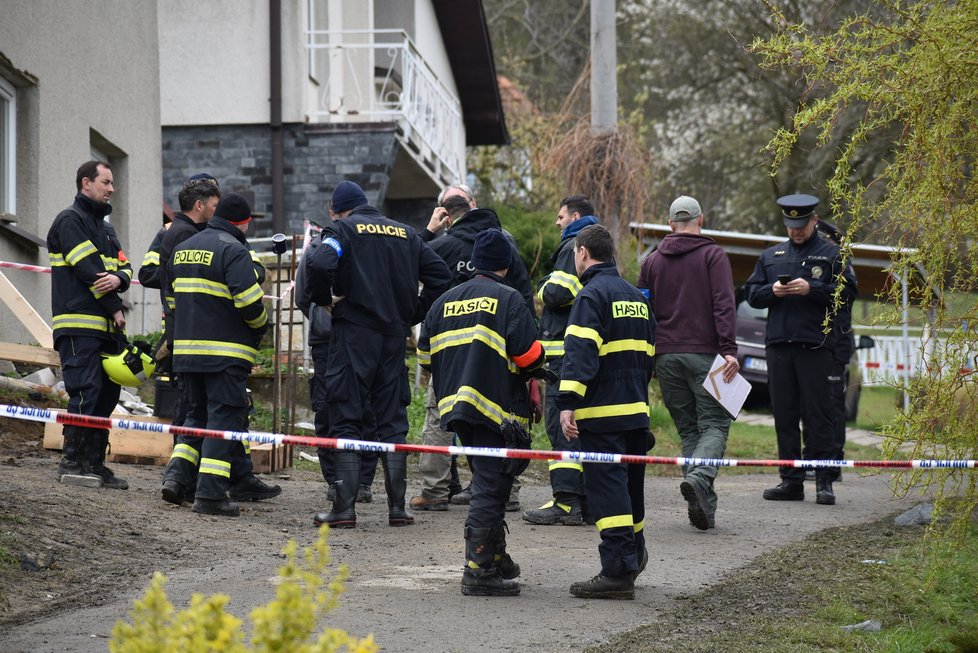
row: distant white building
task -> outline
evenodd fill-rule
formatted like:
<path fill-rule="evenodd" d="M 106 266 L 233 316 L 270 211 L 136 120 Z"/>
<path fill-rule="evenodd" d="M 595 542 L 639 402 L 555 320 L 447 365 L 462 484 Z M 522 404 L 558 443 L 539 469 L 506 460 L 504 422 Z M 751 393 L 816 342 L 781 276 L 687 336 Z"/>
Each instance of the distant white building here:
<path fill-rule="evenodd" d="M 258 235 L 300 232 L 303 219 L 324 220 L 331 190 L 340 180 L 351 179 L 362 185 L 370 201 L 398 219 L 419 222 L 427 218 L 440 187 L 465 179 L 465 145 L 506 143 L 508 139 L 497 85 L 490 41 L 481 0 L 272 0 L 266 4 L 231 0 L 166 0 L 158 3 L 164 198 L 175 204 L 178 187 L 191 174 L 205 170 L 219 179 L 223 189 L 253 191 L 256 210 L 267 214 L 256 222 Z M 276 66 L 272 39 L 279 41 L 280 64 Z"/>

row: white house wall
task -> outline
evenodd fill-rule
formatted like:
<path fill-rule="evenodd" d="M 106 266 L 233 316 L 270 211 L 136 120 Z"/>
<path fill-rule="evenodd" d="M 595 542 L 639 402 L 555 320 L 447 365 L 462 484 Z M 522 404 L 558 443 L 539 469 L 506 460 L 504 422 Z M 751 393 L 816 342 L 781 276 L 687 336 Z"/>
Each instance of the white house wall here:
<path fill-rule="evenodd" d="M 111 157 L 116 181 L 112 220 L 127 252 L 137 266 L 161 220 L 161 161 L 158 60 L 156 9 L 153 3 L 116 0 L 88 3 L 53 0 L 9 0 L 0 8 L 0 62 L 10 62 L 2 73 L 17 86 L 17 216 L 19 226 L 44 238 L 56 214 L 71 204 L 76 191 L 74 181 L 78 165 L 91 158 L 93 145 Z M 7 275 L 46 320 L 50 320 L 49 276 L 7 271 Z M 14 245 L 7 235 L 0 235 L 0 259 L 48 265 L 46 249 L 29 256 L 24 248 Z M 0 325 L 4 341 L 27 342 L 31 339 L 8 310 L 0 304 Z M 137 330 L 143 322 L 143 305 L 128 317 Z M 158 302 L 148 311 L 150 326 L 158 321 Z M 140 301 L 136 288 L 127 295 L 131 301 Z"/>

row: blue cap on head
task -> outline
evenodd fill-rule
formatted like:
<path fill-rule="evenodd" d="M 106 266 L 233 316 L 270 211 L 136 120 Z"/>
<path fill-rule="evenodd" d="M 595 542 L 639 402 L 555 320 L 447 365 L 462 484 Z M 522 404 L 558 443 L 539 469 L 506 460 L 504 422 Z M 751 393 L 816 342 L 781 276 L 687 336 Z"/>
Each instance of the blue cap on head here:
<path fill-rule="evenodd" d="M 819 202 L 818 198 L 814 196 L 806 194 L 793 194 L 778 198 L 777 204 L 781 207 L 785 226 L 791 228 L 797 229 L 802 228 L 809 222 Z"/>
<path fill-rule="evenodd" d="M 367 200 L 363 190 L 358 184 L 350 181 L 342 181 L 335 188 L 332 195 L 332 211 L 338 214 L 366 204 Z"/>

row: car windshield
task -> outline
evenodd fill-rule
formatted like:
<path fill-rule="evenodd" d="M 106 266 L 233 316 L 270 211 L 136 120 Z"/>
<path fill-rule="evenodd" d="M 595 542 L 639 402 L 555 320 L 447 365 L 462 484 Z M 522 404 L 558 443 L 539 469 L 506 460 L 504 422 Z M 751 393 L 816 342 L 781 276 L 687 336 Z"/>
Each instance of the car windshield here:
<path fill-rule="evenodd" d="M 737 313 L 738 317 L 767 321 L 768 309 L 766 308 L 755 308 L 751 306 L 745 301 L 742 301 L 737 307 Z"/>

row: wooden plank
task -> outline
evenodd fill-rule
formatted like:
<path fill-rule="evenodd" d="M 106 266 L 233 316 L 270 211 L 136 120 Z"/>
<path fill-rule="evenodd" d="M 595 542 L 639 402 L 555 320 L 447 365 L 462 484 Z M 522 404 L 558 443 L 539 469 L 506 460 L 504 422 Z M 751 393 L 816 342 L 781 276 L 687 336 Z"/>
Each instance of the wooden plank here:
<path fill-rule="evenodd" d="M 49 349 L 53 348 L 53 337 L 51 328 L 10 281 L 2 271 L 0 271 L 0 299 L 8 306 L 15 316 L 40 345 Z"/>
<path fill-rule="evenodd" d="M 40 364 L 52 367 L 60 367 L 60 358 L 57 352 L 52 349 L 12 343 L 0 343 L 0 360 L 6 360 L 23 363 Z"/>
<path fill-rule="evenodd" d="M 250 448 L 254 473 L 265 473 L 267 474 L 279 471 L 292 466 L 293 445 L 259 444 L 252 444 Z"/>

